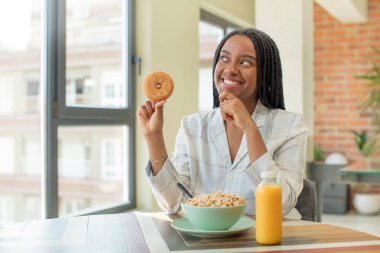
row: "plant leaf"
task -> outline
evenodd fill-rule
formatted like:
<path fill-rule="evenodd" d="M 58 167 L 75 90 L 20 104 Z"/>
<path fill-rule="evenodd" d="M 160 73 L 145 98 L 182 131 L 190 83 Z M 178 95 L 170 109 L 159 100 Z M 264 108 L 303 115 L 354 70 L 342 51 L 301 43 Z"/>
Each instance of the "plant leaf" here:
<path fill-rule="evenodd" d="M 362 152 L 364 156 L 368 157 L 369 156 L 372 154 L 376 147 L 377 141 L 375 140 L 373 140 L 371 141 L 365 145 Z"/>

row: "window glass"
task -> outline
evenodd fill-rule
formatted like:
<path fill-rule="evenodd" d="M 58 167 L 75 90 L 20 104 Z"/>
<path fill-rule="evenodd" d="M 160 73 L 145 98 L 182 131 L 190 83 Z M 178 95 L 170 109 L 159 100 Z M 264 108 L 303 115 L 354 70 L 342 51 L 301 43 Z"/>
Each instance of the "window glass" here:
<path fill-rule="evenodd" d="M 42 166 L 40 157 L 41 131 L 40 121 L 41 117 L 39 107 L 40 94 L 41 38 L 41 0 L 13 0 L 11 1 L 0 1 L 0 127 L 0 227 L 7 223 L 23 221 L 27 219 L 41 219 L 40 205 L 41 197 L 41 177 Z"/>
<path fill-rule="evenodd" d="M 127 87 L 132 83 L 126 83 L 131 67 L 125 65 L 124 59 L 132 59 L 131 52 L 127 51 L 132 33 L 126 33 L 132 25 L 127 18 L 133 10 L 129 8 L 133 0 L 78 0 L 56 1 L 28 0 L 0 1 L 0 215 L 0 228 L 8 223 L 42 218 L 42 208 L 46 217 L 51 218 L 57 217 L 57 201 L 60 215 L 106 206 L 113 210 L 124 210 L 132 205 L 122 205 L 129 202 L 129 167 L 129 131 L 126 125 L 135 126 L 134 118 L 130 117 L 126 123 L 124 115 L 128 115 L 127 100 Z M 64 99 L 66 106 L 73 107 L 70 115 L 61 115 L 61 103 Z M 93 114 L 78 116 L 79 107 L 91 107 Z M 59 43 L 61 36 L 65 36 L 66 49 Z M 63 12 L 66 13 L 66 25 L 60 23 Z M 57 83 L 65 83 L 65 92 L 61 92 Z M 55 174 L 58 165 L 58 196 Z M 110 121 L 125 125 L 109 126 Z M 85 124 L 68 128 L 68 122 L 73 124 Z M 105 115 L 105 108 L 117 108 L 122 110 L 108 110 Z M 42 173 L 46 163 L 48 173 Z M 48 193 L 42 194 L 40 189 L 46 189 Z M 47 55 L 41 58 L 41 52 Z M 63 51 L 66 57 L 60 57 Z M 44 13 L 45 11 L 59 14 Z M 46 152 L 42 151 L 45 144 Z M 75 120 L 80 118 L 80 123 Z"/>
<path fill-rule="evenodd" d="M 126 150 L 128 142 L 128 129 L 123 126 L 63 126 L 58 128 L 58 140 L 59 138 L 58 153 L 59 193 L 59 214 L 60 216 L 80 211 L 104 207 L 113 204 L 129 201 L 127 189 L 128 173 Z"/>
<path fill-rule="evenodd" d="M 66 0 L 66 7 L 66 106 L 87 106 L 107 108 L 120 108 L 126 106 L 126 91 L 124 83 L 122 58 L 123 54 L 123 48 L 126 48 L 123 41 L 125 29 L 123 25 L 123 0 Z"/>
<path fill-rule="evenodd" d="M 217 46 L 219 42 L 224 36 L 224 29 L 216 25 L 201 21 L 199 24 L 199 49 L 200 47 L 199 56 L 200 63 L 199 76 L 199 84 L 198 88 L 199 100 L 198 109 L 201 111 L 206 111 L 212 108 L 213 104 L 212 81 L 212 65 L 215 52 Z"/>

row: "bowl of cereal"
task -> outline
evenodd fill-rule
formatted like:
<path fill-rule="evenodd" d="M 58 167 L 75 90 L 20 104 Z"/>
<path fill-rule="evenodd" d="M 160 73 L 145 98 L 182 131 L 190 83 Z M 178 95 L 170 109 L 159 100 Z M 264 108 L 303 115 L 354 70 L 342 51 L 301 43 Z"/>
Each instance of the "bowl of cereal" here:
<path fill-rule="evenodd" d="M 207 195 L 198 195 L 193 198 L 188 199 L 187 201 L 181 204 L 183 212 L 186 217 L 193 226 L 205 230 L 213 231 L 220 230 L 226 230 L 233 226 L 242 216 L 247 202 L 242 198 L 235 195 L 222 193 L 223 192 L 215 192 Z"/>

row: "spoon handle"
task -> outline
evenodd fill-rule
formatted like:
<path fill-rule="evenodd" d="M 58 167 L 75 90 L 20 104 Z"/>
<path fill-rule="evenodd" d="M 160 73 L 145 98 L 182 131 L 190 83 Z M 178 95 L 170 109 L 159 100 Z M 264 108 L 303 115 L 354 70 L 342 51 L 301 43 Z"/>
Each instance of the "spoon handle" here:
<path fill-rule="evenodd" d="M 193 198 L 193 195 L 187 190 L 183 184 L 179 183 L 177 183 L 178 188 L 184 193 L 191 198 Z"/>

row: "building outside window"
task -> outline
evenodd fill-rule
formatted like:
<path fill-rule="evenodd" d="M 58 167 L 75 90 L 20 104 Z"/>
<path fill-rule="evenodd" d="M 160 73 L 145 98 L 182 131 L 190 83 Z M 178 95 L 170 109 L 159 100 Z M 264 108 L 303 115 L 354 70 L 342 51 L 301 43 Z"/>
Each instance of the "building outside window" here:
<path fill-rule="evenodd" d="M 131 71 L 132 48 L 129 43 L 133 40 L 131 12 L 132 0 L 68 0 L 64 1 L 42 0 L 14 0 L 0 2 L 0 227 L 8 223 L 41 218 L 51 218 L 69 214 L 101 212 L 105 210 L 112 212 L 134 208 L 135 202 L 133 183 L 130 179 L 133 172 L 134 155 L 129 152 L 134 144 L 133 136 L 135 121 L 134 95 Z M 58 21 L 61 16 L 66 18 Z"/>
<path fill-rule="evenodd" d="M 101 178 L 107 180 L 119 180 L 124 178 L 123 173 L 123 168 L 125 162 L 123 158 L 123 144 L 120 140 L 116 139 L 103 139 L 102 142 L 102 151 L 101 155 L 102 161 L 101 160 L 102 165 L 102 169 Z"/>

